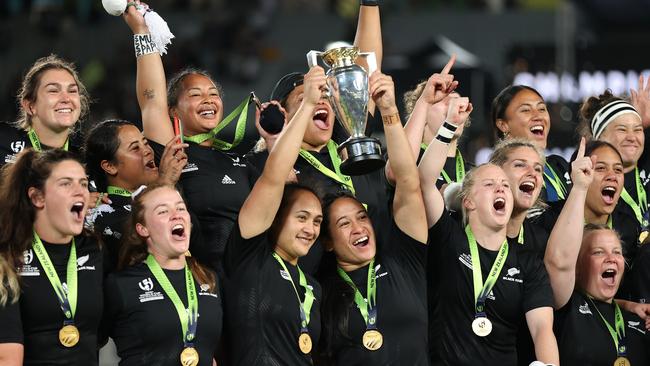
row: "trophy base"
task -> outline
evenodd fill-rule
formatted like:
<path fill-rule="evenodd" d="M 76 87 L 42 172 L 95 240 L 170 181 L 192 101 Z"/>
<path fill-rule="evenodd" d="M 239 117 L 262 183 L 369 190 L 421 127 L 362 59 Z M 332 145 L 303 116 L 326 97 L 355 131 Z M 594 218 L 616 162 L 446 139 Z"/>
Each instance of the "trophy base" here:
<path fill-rule="evenodd" d="M 357 175 L 363 175 L 379 169 L 385 166 L 386 162 L 382 155 L 380 142 L 373 138 L 365 137 L 360 138 L 350 138 L 338 147 L 338 151 L 342 161 L 340 168 L 342 174 L 354 176 Z"/>

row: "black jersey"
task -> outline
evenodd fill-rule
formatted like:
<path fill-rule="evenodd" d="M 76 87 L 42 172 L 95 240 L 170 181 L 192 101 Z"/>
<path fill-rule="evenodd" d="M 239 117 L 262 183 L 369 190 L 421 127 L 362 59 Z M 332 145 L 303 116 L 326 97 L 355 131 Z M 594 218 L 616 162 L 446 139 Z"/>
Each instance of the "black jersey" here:
<path fill-rule="evenodd" d="M 58 334 L 65 319 L 54 290 L 33 250 L 29 248 L 24 254 L 24 263 L 18 270 L 21 280 L 21 293 L 19 301 L 0 309 L 0 343 L 22 343 L 24 347 L 24 365 L 98 365 L 98 331 L 102 314 L 103 285 L 102 254 L 95 240 L 89 237 L 79 236 L 75 239 L 77 257 L 78 287 L 78 294 L 76 312 L 74 317 L 75 325 L 80 331 L 80 343 L 68 349 L 60 344 Z M 71 245 L 50 244 L 43 240 L 43 245 L 65 289 L 67 266 Z"/>
<path fill-rule="evenodd" d="M 6 122 L 0 122 L 0 168 L 6 164 L 15 162 L 17 156 L 23 149 L 33 147 L 26 131 Z M 71 134 L 69 138 L 69 150 L 75 152 L 79 152 L 80 142 L 80 138 L 79 134 Z M 42 149 L 51 149 L 51 147 L 42 144 Z"/>
<path fill-rule="evenodd" d="M 553 297 L 547 273 L 541 260 L 531 253 L 521 252 L 517 246 L 509 246 L 509 251 L 502 270 L 496 283 L 488 296 L 485 306 L 487 316 L 494 326 L 491 334 L 486 337 L 478 337 L 473 333 L 471 324 L 475 317 L 475 303 L 473 286 L 472 265 L 468 241 L 463 226 L 445 211 L 439 220 L 429 231 L 430 242 L 428 257 L 428 271 L 435 272 L 428 277 L 435 281 L 428 284 L 438 295 L 437 324 L 441 327 L 439 339 L 431 339 L 437 353 L 441 359 L 438 364 L 445 365 L 515 365 L 517 361 L 516 339 L 521 320 L 525 313 L 536 308 L 553 306 Z M 497 251 L 491 251 L 478 245 L 482 272 L 484 281 L 497 255 Z"/>
<path fill-rule="evenodd" d="M 452 182 L 461 182 L 464 177 L 457 179 L 457 159 L 454 155 L 454 157 L 447 157 L 442 171 L 440 175 L 436 181 L 436 187 L 439 189 L 443 187 L 443 186 Z M 474 164 L 463 160 L 463 164 L 465 173 L 466 173 L 474 167 Z M 419 163 L 426 149 L 423 147 L 421 147 L 418 154 L 417 162 Z M 447 180 L 447 176 L 451 180 L 449 181 Z M 457 151 L 457 154 L 460 154 L 460 151 Z M 445 178 L 445 174 L 447 175 Z"/>
<path fill-rule="evenodd" d="M 132 200 L 131 196 L 125 196 L 117 194 L 108 194 L 108 198 L 111 200 L 111 204 L 102 204 L 93 210 L 91 217 L 87 220 L 91 223 L 94 233 L 102 238 L 107 258 L 105 272 L 110 272 L 116 268 L 118 263 L 121 240 L 124 234 L 130 218 Z M 201 231 L 201 226 L 197 217 L 190 210 L 190 215 L 192 226 L 190 241 L 190 252 L 198 259 L 205 258 L 204 253 L 209 251 L 205 244 Z"/>
<path fill-rule="evenodd" d="M 367 206 L 368 213 L 375 227 L 383 231 L 393 221 L 390 215 L 389 186 L 384 175 L 385 170 L 381 169 L 364 175 L 351 177 L 357 199 Z M 315 168 L 304 158 L 299 156 L 294 166 L 294 171 L 299 183 L 311 187 L 322 197 L 326 195 L 350 190 L 337 181 L 328 177 Z M 300 258 L 299 262 L 301 269 L 310 274 L 316 273 L 320 265 L 324 250 L 322 245 L 318 239 L 310 250 L 307 256 Z M 334 172 L 334 168 L 327 147 L 318 152 L 309 152 L 322 164 Z M 262 170 L 268 156 L 267 150 L 250 154 L 250 160 L 256 165 L 256 169 Z"/>
<path fill-rule="evenodd" d="M 328 296 L 328 303 L 335 307 L 341 303 L 347 303 L 347 309 L 338 317 L 333 314 L 323 314 L 323 322 L 333 322 L 326 327 L 332 330 L 331 340 L 323 334 L 321 344 L 337 365 L 429 365 L 428 357 L 426 280 L 425 276 L 426 246 L 405 234 L 393 222 L 389 237 L 378 238 L 377 254 L 374 261 L 376 283 L 377 327 L 383 336 L 383 346 L 374 352 L 363 347 L 361 340 L 366 329 L 366 323 L 353 299 L 353 292 L 345 293 L 340 291 L 340 286 L 349 286 L 336 272 L 332 265 L 331 274 L 323 284 L 324 296 Z M 367 298 L 368 265 L 347 273 L 364 297 Z M 334 311 L 331 307 L 322 311 Z"/>
<path fill-rule="evenodd" d="M 544 167 L 543 181 L 544 185 L 540 194 L 541 199 L 545 202 L 553 202 L 565 199 L 568 197 L 568 193 L 570 189 L 570 177 L 569 173 L 570 169 L 570 165 L 562 156 L 556 155 L 550 155 L 546 157 L 546 164 Z M 557 193 L 555 187 L 551 184 L 551 180 L 556 176 L 562 191 L 563 198 Z"/>
<path fill-rule="evenodd" d="M 642 245 L 638 251 L 636 260 L 633 264 L 628 277 L 628 283 L 630 291 L 630 300 L 635 302 L 646 303 L 650 303 L 650 244 L 647 243 Z"/>
<path fill-rule="evenodd" d="M 614 342 L 605 324 L 598 313 L 599 311 L 612 327 L 615 327 L 614 318 L 614 305 L 593 299 L 593 303 L 582 293 L 574 292 L 567 304 L 555 313 L 555 332 L 557 339 L 560 356 L 560 364 L 564 366 L 612 366 L 617 356 Z M 627 357 L 632 365 L 650 365 L 650 344 L 644 321 L 632 313 L 622 310 L 625 326 Z M 593 306 L 597 307 L 598 311 Z"/>
<path fill-rule="evenodd" d="M 305 291 L 299 284 L 298 268 L 285 261 L 288 272 L 287 274 L 272 255 L 273 249 L 265 233 L 249 239 L 242 239 L 239 225 L 235 225 L 226 248 L 225 259 L 225 267 L 228 278 L 225 301 L 226 307 L 226 323 L 229 336 L 227 340 L 230 344 L 230 357 L 233 365 L 290 365 L 295 366 L 312 364 L 312 356 L 301 353 L 298 344 L 300 334 L 300 305 L 296 296 L 296 290 L 304 302 Z M 310 274 L 305 273 L 308 285 L 312 287 L 315 298 L 310 313 L 309 332 L 314 346 L 318 344 L 321 330 L 320 306 L 322 293 L 320 286 Z M 289 276 L 293 279 L 296 289 L 291 284 Z"/>
<path fill-rule="evenodd" d="M 247 197 L 256 179 L 255 170 L 249 168 L 249 164 L 243 156 L 224 152 L 215 149 L 188 142 L 189 146 L 186 150 L 188 157 L 188 162 L 182 173 L 179 181 L 188 207 L 198 218 L 205 243 L 204 249 L 194 255 L 202 262 L 207 264 L 221 276 L 223 272 L 223 255 L 228 237 L 234 226 L 239 211 Z M 153 141 L 152 146 L 159 160 L 165 147 Z"/>
<path fill-rule="evenodd" d="M 541 260 L 544 257 L 547 244 L 550 233 L 538 220 L 538 218 L 525 218 L 523 224 L 523 234 L 521 240 L 519 235 L 512 237 L 507 237 L 508 241 L 511 246 L 519 246 L 521 251 L 531 252 L 538 256 Z"/>
<path fill-rule="evenodd" d="M 181 324 L 175 307 L 145 263 L 141 263 L 112 274 L 107 279 L 105 292 L 106 304 L 106 321 L 110 329 L 110 335 L 114 340 L 121 360 L 120 365 L 179 365 L 181 353 L 183 349 L 183 337 Z M 195 285 L 198 297 L 198 320 L 194 346 L 199 354 L 199 365 L 211 366 L 222 331 L 222 323 L 223 313 L 221 299 L 217 291 L 211 293 L 206 285 L 200 285 L 195 279 Z M 186 309 L 188 305 L 187 300 L 185 278 L 185 270 L 172 270 L 162 269 L 181 299 Z"/>

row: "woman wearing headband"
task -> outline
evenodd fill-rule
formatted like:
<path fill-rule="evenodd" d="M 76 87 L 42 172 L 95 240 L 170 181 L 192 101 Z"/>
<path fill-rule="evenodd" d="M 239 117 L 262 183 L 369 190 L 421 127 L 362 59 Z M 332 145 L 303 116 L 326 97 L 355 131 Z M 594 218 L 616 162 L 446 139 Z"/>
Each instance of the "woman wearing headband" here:
<path fill-rule="evenodd" d="M 27 147 L 31 147 L 38 151 L 50 148 L 62 148 L 66 150 L 77 150 L 78 146 L 70 138 L 71 131 L 75 129 L 79 120 L 85 117 L 89 110 L 90 98 L 83 84 L 80 80 L 74 65 L 54 55 L 50 55 L 39 59 L 33 64 L 24 77 L 17 97 L 20 110 L 20 115 L 15 127 L 0 123 L 0 166 L 15 161 L 16 154 Z"/>
<path fill-rule="evenodd" d="M 628 102 L 613 95 L 609 90 L 596 97 L 591 97 L 584 102 L 580 110 L 582 119 L 580 129 L 583 135 L 612 144 L 621 154 L 625 176 L 623 190 L 621 194 L 621 201 L 617 207 L 619 211 L 633 221 L 637 221 L 640 231 L 637 243 L 642 243 L 648 233 L 648 219 L 647 174 L 650 170 L 638 164 L 644 152 L 645 138 L 641 117 L 634 106 Z"/>
<path fill-rule="evenodd" d="M 496 96 L 492 103 L 492 118 L 493 128 L 498 139 L 519 138 L 529 140 L 539 148 L 543 150 L 547 148 L 547 141 L 551 125 L 549 113 L 545 101 L 536 90 L 527 86 L 517 85 L 506 87 Z M 567 184 L 569 164 L 559 155 L 548 155 L 544 167 L 544 189 L 541 195 L 543 201 L 550 202 L 567 199 Z"/>
<path fill-rule="evenodd" d="M 248 194 L 256 176 L 243 156 L 224 150 L 231 147 L 216 138 L 212 132 L 223 125 L 223 106 L 221 89 L 206 72 L 194 69 L 185 69 L 172 77 L 166 90 L 164 70 L 160 55 L 155 51 L 143 16 L 133 7 L 129 7 L 124 17 L 134 34 L 134 38 L 139 46 L 146 44 L 152 47 L 138 47 L 138 50 L 152 50 L 149 54 L 137 53 L 138 78 L 136 86 L 138 100 L 142 111 L 144 136 L 148 139 L 157 157 L 161 156 L 165 145 L 178 133 L 190 137 L 184 140 L 189 144 L 185 151 L 188 157 L 187 163 L 179 180 L 189 209 L 199 218 L 201 229 L 208 251 L 201 256 L 201 261 L 210 265 L 219 275 L 223 275 L 222 258 L 226 240 L 234 225 L 237 214 Z M 179 119 L 182 130 L 176 133 L 170 119 Z M 136 1 L 140 7 L 145 5 Z"/>
<path fill-rule="evenodd" d="M 428 305 L 437 307 L 436 319 L 429 319 L 441 326 L 439 339 L 429 340 L 440 360 L 433 363 L 444 365 L 473 365 L 482 364 L 517 365 L 516 339 L 521 319 L 525 317 L 533 340 L 537 359 L 546 363 L 558 364 L 559 359 L 555 337 L 552 330 L 552 294 L 542 263 L 535 255 L 521 251 L 518 246 L 510 246 L 507 239 L 507 225 L 512 213 L 513 198 L 508 177 L 501 168 L 492 164 L 484 164 L 473 169 L 464 178 L 461 196 L 464 223 L 457 222 L 446 210 L 443 198 L 429 177 L 438 175 L 443 166 L 447 148 L 460 120 L 450 120 L 441 127 L 436 138 L 429 146 L 420 164 L 420 179 L 430 227 L 429 270 L 435 272 L 428 277 L 436 279 L 429 286 L 437 295 L 437 301 Z"/>
<path fill-rule="evenodd" d="M 308 125 L 312 123 L 313 110 L 321 98 L 326 82 L 324 71 L 319 67 L 314 67 L 305 75 L 304 88 L 304 97 L 300 107 L 276 143 L 265 165 L 264 170 L 241 209 L 237 222 L 226 247 L 224 264 L 228 278 L 226 298 L 227 325 L 231 344 L 230 353 L 232 365 L 313 365 L 311 354 L 319 340 L 321 329 L 320 319 L 321 289 L 319 284 L 298 265 L 298 259 L 306 255 L 319 235 L 322 216 L 320 201 L 311 188 L 295 185 L 285 186 L 285 182 L 298 156 L 302 140 Z"/>
<path fill-rule="evenodd" d="M 0 189 L 0 219 L 4 226 L 0 234 L 0 325 L 0 365 L 39 365 L 55 363 L 69 365 L 97 365 L 98 331 L 102 314 L 103 256 L 95 239 L 82 233 L 89 193 L 86 173 L 80 161 L 69 152 L 57 148 L 40 153 L 30 149 L 19 154 L 14 164 L 4 169 Z"/>
<path fill-rule="evenodd" d="M 106 281 L 105 292 L 106 305 L 105 319 L 110 335 L 115 342 L 122 365 L 213 365 L 215 355 L 222 329 L 222 305 L 214 274 L 188 255 L 192 227 L 189 214 L 180 193 L 172 186 L 153 184 L 138 194 L 133 200 L 131 217 L 123 239 L 119 265 L 121 271 L 110 274 Z"/>

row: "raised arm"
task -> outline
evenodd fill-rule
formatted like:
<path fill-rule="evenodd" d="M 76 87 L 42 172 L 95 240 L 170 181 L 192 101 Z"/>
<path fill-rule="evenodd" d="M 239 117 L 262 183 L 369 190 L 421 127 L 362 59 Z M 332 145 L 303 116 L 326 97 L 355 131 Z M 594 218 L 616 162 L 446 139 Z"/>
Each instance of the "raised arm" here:
<path fill-rule="evenodd" d="M 577 258 L 581 247 L 584 224 L 584 208 L 587 191 L 593 179 L 593 163 L 591 157 L 584 157 L 585 145 L 585 139 L 582 137 L 576 159 L 572 164 L 571 178 L 574 183 L 570 193 L 549 237 L 544 258 L 544 262 L 548 273 L 554 296 L 555 308 L 558 309 L 564 306 L 570 298 L 575 286 L 575 271 Z"/>
<path fill-rule="evenodd" d="M 422 158 L 418 167 L 419 173 L 420 184 L 425 205 L 428 225 L 430 227 L 437 223 L 444 211 L 444 200 L 440 192 L 435 185 L 435 181 L 440 174 L 445 164 L 450 143 L 452 139 L 458 138 L 455 134 L 456 129 L 467 121 L 473 108 L 467 97 L 458 97 L 450 100 L 446 121 L 440 128 L 437 135 L 428 146 Z"/>
<path fill-rule="evenodd" d="M 630 89 L 630 99 L 631 103 L 636 109 L 640 115 L 642 119 L 643 128 L 646 129 L 650 126 L 650 76 L 644 83 L 644 79 L 643 74 L 640 73 L 638 83 L 638 90 Z"/>
<path fill-rule="evenodd" d="M 160 54 L 157 52 L 153 52 L 137 57 L 137 66 L 136 89 L 138 103 L 141 110 L 141 114 L 144 134 L 148 139 L 162 145 L 166 144 L 174 137 L 173 127 L 170 121 L 168 109 L 166 90 L 166 80 L 163 66 Z M 131 29 L 134 35 L 143 35 L 150 34 L 142 14 L 133 6 L 129 6 L 123 16 L 124 19 Z"/>
<path fill-rule="evenodd" d="M 401 124 L 395 100 L 394 84 L 392 78 L 377 71 L 370 76 L 370 93 L 382 116 L 387 146 L 389 161 L 396 176 L 396 186 L 393 204 L 393 216 L 398 227 L 409 236 L 423 243 L 427 243 L 427 231 L 425 210 L 421 194 L 418 174 L 414 156 L 409 151 L 409 144 Z"/>
<path fill-rule="evenodd" d="M 376 58 L 378 71 L 380 70 L 383 57 L 383 48 L 381 30 L 381 24 L 379 6 L 375 2 L 375 5 L 361 5 L 360 7 L 356 33 L 353 45 L 359 48 L 361 52 L 374 52 Z M 375 112 L 375 103 L 371 100 L 368 104 L 368 111 L 372 116 Z M 357 63 L 368 70 L 368 66 L 364 58 L 359 57 Z"/>
<path fill-rule="evenodd" d="M 247 239 L 261 234 L 270 227 L 276 215 L 282 198 L 285 182 L 295 163 L 299 154 L 301 144 L 307 127 L 312 120 L 314 109 L 321 97 L 326 83 L 324 71 L 321 67 L 315 66 L 304 77 L 304 98 L 298 110 L 278 139 L 270 153 L 263 170 L 262 174 L 255 184 L 240 211 L 238 221 L 239 227 L 243 238 Z"/>
<path fill-rule="evenodd" d="M 426 84 L 412 111 L 404 128 L 409 144 L 409 148 L 415 157 L 419 156 L 422 141 L 427 123 L 427 118 L 428 108 L 441 101 L 456 89 L 459 81 L 455 81 L 453 75 L 449 74 L 457 56 L 453 55 L 440 73 L 435 73 L 428 79 Z M 395 176 L 389 164 L 386 165 L 386 177 L 392 185 L 395 181 Z M 434 121 L 428 121 L 429 124 Z"/>
<path fill-rule="evenodd" d="M 553 332 L 553 309 L 549 307 L 540 307 L 526 312 L 526 320 L 534 344 L 536 357 L 537 359 L 545 364 L 559 365 L 559 353 L 556 338 Z"/>

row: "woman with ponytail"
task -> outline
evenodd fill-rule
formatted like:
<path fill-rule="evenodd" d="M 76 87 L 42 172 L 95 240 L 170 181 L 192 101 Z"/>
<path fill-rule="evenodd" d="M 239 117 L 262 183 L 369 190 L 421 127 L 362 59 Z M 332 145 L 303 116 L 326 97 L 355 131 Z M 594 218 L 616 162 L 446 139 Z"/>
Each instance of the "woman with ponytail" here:
<path fill-rule="evenodd" d="M 89 196 L 86 173 L 81 163 L 69 152 L 57 149 L 40 152 L 30 149 L 18 155 L 15 163 L 4 169 L 0 189 L 0 221 L 3 225 L 0 235 L 0 335 L 0 365 L 15 365 L 57 364 L 64 365 L 97 365 L 98 330 L 102 311 L 102 255 L 97 242 L 89 237 L 81 235 Z"/>
<path fill-rule="evenodd" d="M 187 255 L 192 230 L 189 213 L 179 192 L 171 186 L 153 184 L 144 190 L 133 199 L 131 216 L 122 244 L 118 266 L 122 270 L 108 276 L 105 292 L 106 304 L 106 320 L 110 335 L 115 342 L 122 365 L 141 365 L 145 364 L 166 365 L 212 365 L 222 326 L 222 307 L 214 274 Z"/>

